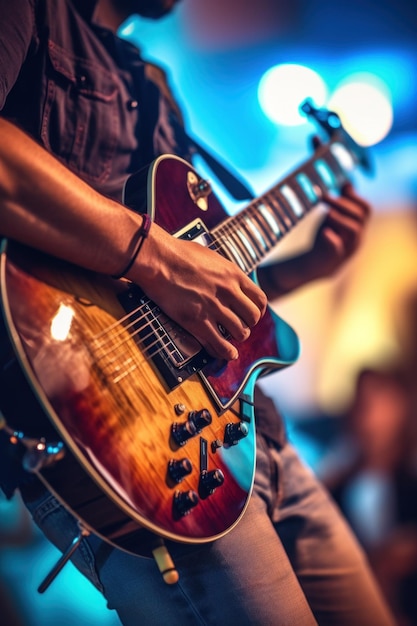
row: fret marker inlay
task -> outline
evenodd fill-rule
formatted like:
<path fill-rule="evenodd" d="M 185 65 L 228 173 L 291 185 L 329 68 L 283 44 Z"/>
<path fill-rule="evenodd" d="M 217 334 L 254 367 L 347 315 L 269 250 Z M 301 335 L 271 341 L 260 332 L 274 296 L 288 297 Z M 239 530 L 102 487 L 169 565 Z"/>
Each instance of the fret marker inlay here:
<path fill-rule="evenodd" d="M 252 218 L 246 216 L 245 221 L 248 227 L 254 235 L 262 248 L 265 250 L 269 249 L 265 240 L 257 226 Z"/>
<path fill-rule="evenodd" d="M 306 197 L 312 205 L 318 202 L 318 197 L 313 184 L 307 175 L 303 173 L 299 173 L 296 178 L 300 186 Z"/>
<path fill-rule="evenodd" d="M 330 150 L 342 169 L 349 172 L 354 169 L 355 163 L 353 157 L 345 147 L 341 143 L 335 142 L 330 146 Z"/>
<path fill-rule="evenodd" d="M 332 190 L 337 187 L 337 182 L 335 176 L 333 172 L 327 163 L 321 159 L 317 159 L 314 164 L 316 170 L 324 184 L 326 185 L 327 189 Z"/>
<path fill-rule="evenodd" d="M 246 250 L 248 251 L 250 255 L 255 261 L 257 260 L 257 256 L 252 245 L 245 235 L 240 231 L 238 231 L 238 235 L 244 245 Z"/>
<path fill-rule="evenodd" d="M 258 207 L 260 211 L 269 225 L 272 231 L 277 237 L 281 237 L 281 231 L 276 221 L 276 220 L 271 211 L 265 204 L 259 204 Z"/>
<path fill-rule="evenodd" d="M 304 208 L 298 197 L 292 188 L 288 185 L 284 185 L 279 189 L 291 207 L 294 213 L 298 217 L 302 217 L 304 214 Z"/>

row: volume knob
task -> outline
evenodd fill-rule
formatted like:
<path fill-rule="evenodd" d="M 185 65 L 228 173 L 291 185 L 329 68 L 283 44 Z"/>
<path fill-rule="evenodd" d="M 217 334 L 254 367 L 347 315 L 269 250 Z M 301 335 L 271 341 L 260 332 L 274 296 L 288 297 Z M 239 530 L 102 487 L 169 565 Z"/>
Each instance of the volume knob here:
<path fill-rule="evenodd" d="M 174 512 L 177 516 L 182 517 L 190 513 L 191 510 L 198 504 L 199 500 L 198 496 L 196 492 L 192 490 L 189 490 L 184 492 L 177 491 L 174 496 Z"/>
<path fill-rule="evenodd" d="M 220 487 L 224 482 L 224 476 L 223 472 L 219 469 L 214 470 L 201 472 L 200 481 L 200 487 L 204 495 L 211 495 L 217 487 Z"/>
<path fill-rule="evenodd" d="M 212 422 L 212 417 L 210 413 L 206 408 L 198 411 L 192 411 L 189 413 L 186 421 L 182 423 L 174 422 L 171 427 L 171 433 L 173 438 L 178 445 L 182 446 L 191 438 L 197 435 L 201 430 Z"/>
<path fill-rule="evenodd" d="M 192 422 L 196 429 L 197 433 L 201 432 L 203 428 L 211 424 L 212 420 L 212 417 L 208 409 L 203 409 L 199 411 L 192 411 L 189 413 L 188 420 Z"/>
<path fill-rule="evenodd" d="M 179 483 L 182 481 L 185 476 L 189 475 L 192 471 L 192 465 L 190 459 L 184 458 L 180 460 L 171 459 L 168 464 L 168 471 L 169 475 L 174 482 Z"/>
<path fill-rule="evenodd" d="M 225 444 L 232 446 L 237 444 L 240 440 L 247 436 L 249 432 L 249 428 L 245 422 L 240 422 L 238 423 L 228 423 L 225 428 L 225 432 L 224 439 Z"/>

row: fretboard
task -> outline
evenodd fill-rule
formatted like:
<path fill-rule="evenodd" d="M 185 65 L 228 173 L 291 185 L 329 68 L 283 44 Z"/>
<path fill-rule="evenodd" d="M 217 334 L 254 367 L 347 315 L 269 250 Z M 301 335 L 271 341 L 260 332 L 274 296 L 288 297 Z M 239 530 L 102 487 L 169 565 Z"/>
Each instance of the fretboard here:
<path fill-rule="evenodd" d="M 246 273 L 252 272 L 291 229 L 321 201 L 324 193 L 338 193 L 343 185 L 350 179 L 350 173 L 358 163 L 355 155 L 339 137 L 320 147 L 309 160 L 296 169 L 263 195 L 253 201 L 236 215 L 227 219 L 215 228 L 211 233 L 218 251 L 235 263 Z"/>

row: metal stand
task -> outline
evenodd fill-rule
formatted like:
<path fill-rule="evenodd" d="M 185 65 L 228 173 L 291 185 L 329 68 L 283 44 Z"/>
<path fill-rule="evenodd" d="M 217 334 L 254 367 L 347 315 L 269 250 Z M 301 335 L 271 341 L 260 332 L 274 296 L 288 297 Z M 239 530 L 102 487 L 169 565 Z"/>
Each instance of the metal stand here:
<path fill-rule="evenodd" d="M 74 539 L 66 551 L 62 555 L 49 573 L 38 587 L 38 593 L 44 593 L 54 580 L 61 571 L 65 565 L 70 559 L 81 543 L 82 539 L 91 533 L 86 529 L 79 523 L 80 532 Z"/>

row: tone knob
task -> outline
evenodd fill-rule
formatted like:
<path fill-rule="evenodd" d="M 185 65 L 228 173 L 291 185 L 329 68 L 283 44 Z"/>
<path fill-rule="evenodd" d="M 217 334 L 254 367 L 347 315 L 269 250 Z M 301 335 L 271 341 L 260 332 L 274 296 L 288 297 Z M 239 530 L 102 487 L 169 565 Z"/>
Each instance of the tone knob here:
<path fill-rule="evenodd" d="M 212 423 L 212 417 L 210 413 L 206 408 L 198 411 L 191 411 L 188 415 L 187 421 L 182 423 L 174 422 L 171 427 L 171 434 L 177 444 L 183 446 L 186 442 L 189 439 L 200 433 L 203 428 Z"/>
<path fill-rule="evenodd" d="M 200 433 L 203 428 L 211 424 L 212 420 L 212 417 L 210 413 L 207 409 L 203 409 L 199 411 L 191 411 L 189 414 L 188 419 L 195 425 L 197 433 Z"/>
<path fill-rule="evenodd" d="M 193 422 L 189 420 L 183 423 L 174 422 L 171 427 L 171 432 L 172 436 L 175 441 L 179 446 L 183 446 L 187 441 L 189 439 L 193 437 L 197 434 L 197 430 Z"/>
<path fill-rule="evenodd" d="M 202 472 L 200 478 L 200 487 L 205 495 L 211 495 L 217 487 L 220 487 L 224 482 L 224 476 L 223 472 L 219 469 L 214 470 Z"/>
<path fill-rule="evenodd" d="M 168 464 L 168 471 L 169 475 L 174 482 L 179 483 L 182 481 L 185 476 L 189 475 L 192 471 L 192 465 L 190 460 L 186 458 L 178 460 L 171 459 Z"/>
<path fill-rule="evenodd" d="M 245 422 L 241 422 L 237 423 L 230 423 L 226 425 L 225 430 L 224 441 L 226 445 L 236 445 L 239 441 L 247 436 L 249 432 L 249 428 Z"/>
<path fill-rule="evenodd" d="M 184 492 L 177 491 L 174 496 L 174 514 L 177 516 L 182 517 L 190 513 L 191 510 L 198 504 L 199 500 L 198 496 L 196 492 L 192 490 L 189 490 Z"/>

